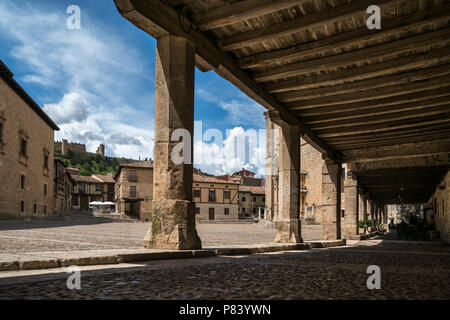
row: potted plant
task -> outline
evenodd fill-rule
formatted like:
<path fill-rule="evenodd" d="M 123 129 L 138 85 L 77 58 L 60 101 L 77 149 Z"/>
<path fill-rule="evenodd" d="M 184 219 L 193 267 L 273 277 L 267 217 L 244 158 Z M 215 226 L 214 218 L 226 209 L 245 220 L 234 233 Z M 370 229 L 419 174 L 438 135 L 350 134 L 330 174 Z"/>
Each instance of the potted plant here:
<path fill-rule="evenodd" d="M 358 224 L 359 230 L 359 234 L 364 234 L 365 232 L 366 221 L 362 220 L 359 220 Z"/>

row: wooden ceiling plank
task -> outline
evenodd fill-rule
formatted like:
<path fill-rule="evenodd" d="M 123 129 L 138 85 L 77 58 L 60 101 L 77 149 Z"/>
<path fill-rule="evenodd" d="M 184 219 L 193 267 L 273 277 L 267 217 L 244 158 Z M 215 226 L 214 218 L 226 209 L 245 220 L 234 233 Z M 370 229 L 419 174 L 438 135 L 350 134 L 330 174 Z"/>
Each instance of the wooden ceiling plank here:
<path fill-rule="evenodd" d="M 304 117 L 303 118 L 305 122 L 308 126 L 312 124 L 327 123 L 344 120 L 357 119 L 361 117 L 373 117 L 406 112 L 418 112 L 422 109 L 428 110 L 429 108 L 440 107 L 450 104 L 449 97 L 442 97 L 434 99 L 428 99 L 424 101 L 402 104 L 404 105 L 382 107 L 367 109 L 360 109 L 347 112 L 328 114 L 320 116 Z"/>
<path fill-rule="evenodd" d="M 326 24 L 330 24 L 334 22 L 360 14 L 365 14 L 368 7 L 373 4 L 373 0 L 364 0 L 342 5 L 341 6 L 325 10 L 288 21 L 264 27 L 259 29 L 233 35 L 225 38 L 219 39 L 218 44 L 223 50 L 228 51 L 245 47 L 263 41 L 277 38 L 291 34 L 303 31 Z M 385 3 L 395 2 L 395 0 L 379 0 L 376 5 L 381 5 Z"/>
<path fill-rule="evenodd" d="M 385 121 L 396 121 L 410 119 L 415 119 L 419 122 L 422 117 L 432 116 L 447 113 L 450 111 L 450 100 L 446 105 L 430 108 L 426 110 L 419 112 L 415 110 L 392 114 L 388 114 L 380 116 L 369 116 L 343 121 L 341 120 L 332 122 L 316 124 L 306 124 L 313 130 L 326 129 L 340 127 L 340 128 L 347 127 L 357 126 L 362 125 L 374 125 L 387 122 Z"/>
<path fill-rule="evenodd" d="M 347 32 L 315 41 L 299 44 L 286 48 L 275 50 L 241 58 L 237 61 L 242 68 L 257 68 L 273 64 L 278 64 L 288 59 L 299 58 L 306 56 L 320 54 L 335 49 L 341 50 L 341 49 L 353 44 L 368 42 L 394 35 L 401 32 L 406 32 L 438 23 L 443 19 L 447 19 L 450 11 L 450 4 L 445 4 L 428 10 L 419 12 L 409 16 L 396 17 L 387 21 L 383 21 L 383 28 L 380 30 L 369 30 L 366 26 L 356 30 Z"/>
<path fill-rule="evenodd" d="M 342 159 L 345 162 L 365 162 L 396 159 L 405 158 L 430 156 L 450 152 L 450 138 L 446 139 L 413 143 L 408 143 L 396 145 L 395 148 L 389 146 L 369 147 L 361 148 L 357 150 L 350 151 L 346 151 Z"/>
<path fill-rule="evenodd" d="M 444 28 L 439 30 L 418 35 L 374 46 L 317 59 L 309 60 L 275 67 L 272 69 L 254 72 L 254 79 L 258 82 L 274 81 L 284 78 L 293 77 L 314 72 L 333 70 L 355 64 L 359 64 L 365 62 L 375 59 L 394 59 L 399 55 L 429 48 L 433 45 L 449 46 L 450 42 L 450 28 Z"/>
<path fill-rule="evenodd" d="M 286 106 L 290 109 L 295 110 L 299 110 L 326 106 L 339 105 L 356 102 L 365 101 L 370 101 L 385 98 L 405 95 L 408 94 L 416 93 L 428 90 L 446 87 L 450 87 L 450 77 L 447 75 L 443 77 L 439 77 L 429 80 L 425 80 L 378 88 L 371 88 L 352 93 L 347 93 L 305 100 L 290 102 L 286 103 Z"/>
<path fill-rule="evenodd" d="M 423 80 L 433 78 L 450 74 L 450 64 L 443 65 L 416 71 L 412 71 L 378 78 L 359 81 L 335 86 L 303 90 L 288 91 L 276 94 L 277 100 L 284 102 L 299 100 L 299 98 L 306 99 L 310 99 L 314 98 L 353 92 L 358 92 L 367 88 L 376 88 Z"/>
<path fill-rule="evenodd" d="M 432 125 L 446 123 L 450 122 L 450 113 L 449 113 L 438 116 L 433 116 L 419 122 L 416 119 L 414 120 L 399 121 L 395 123 L 388 122 L 381 125 L 375 126 L 356 126 L 351 128 L 335 129 L 314 130 L 317 136 L 321 138 L 326 138 L 339 136 L 358 135 L 368 133 L 372 133 L 389 132 L 395 129 L 403 129 L 416 128 L 420 131 L 419 127 L 425 125 Z"/>
<path fill-rule="evenodd" d="M 357 81 L 390 75 L 401 72 L 407 72 L 416 69 L 421 69 L 435 65 L 448 63 L 450 60 L 450 48 L 446 47 L 441 49 L 433 50 L 426 53 L 414 54 L 400 59 L 390 60 L 382 63 L 378 63 L 367 65 L 360 67 L 355 67 L 344 70 L 333 72 L 326 74 L 315 75 L 287 80 L 282 80 L 277 82 L 265 84 L 265 88 L 271 93 L 306 89 L 343 84 L 350 81 Z"/>
<path fill-rule="evenodd" d="M 279 0 L 275 1 L 271 0 L 248 0 L 231 4 L 212 10 L 201 13 L 194 16 L 194 20 L 198 24 L 200 29 L 204 31 L 226 26 L 244 21 L 248 19 L 272 13 L 298 5 L 308 0 Z"/>
<path fill-rule="evenodd" d="M 322 115 L 326 115 L 334 113 L 345 112 L 349 112 L 357 110 L 365 110 L 377 107 L 396 106 L 403 104 L 412 103 L 435 98 L 449 96 L 450 94 L 450 86 L 441 88 L 423 91 L 419 94 L 417 93 L 412 93 L 399 96 L 377 99 L 376 100 L 350 103 L 339 105 L 320 107 L 315 107 L 299 111 L 299 114 L 303 117 Z"/>

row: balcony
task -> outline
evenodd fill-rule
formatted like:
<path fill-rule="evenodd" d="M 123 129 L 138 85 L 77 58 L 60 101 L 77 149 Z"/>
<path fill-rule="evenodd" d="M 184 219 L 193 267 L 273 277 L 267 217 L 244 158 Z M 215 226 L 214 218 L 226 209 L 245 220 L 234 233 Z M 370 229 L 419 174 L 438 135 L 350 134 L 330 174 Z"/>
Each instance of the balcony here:
<path fill-rule="evenodd" d="M 125 198 L 134 199 L 140 198 L 139 197 L 139 193 L 136 191 L 130 191 L 126 193 L 125 194 Z"/>

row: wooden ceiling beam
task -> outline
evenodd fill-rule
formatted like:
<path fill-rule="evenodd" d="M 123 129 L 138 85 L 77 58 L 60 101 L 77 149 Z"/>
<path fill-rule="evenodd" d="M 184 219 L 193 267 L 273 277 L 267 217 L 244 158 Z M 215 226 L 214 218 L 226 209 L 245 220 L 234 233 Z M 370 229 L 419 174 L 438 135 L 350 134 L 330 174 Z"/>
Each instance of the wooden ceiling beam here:
<path fill-rule="evenodd" d="M 251 30 L 247 32 L 236 34 L 225 38 L 219 39 L 218 44 L 223 50 L 228 51 L 245 47 L 267 40 L 269 40 L 285 36 L 294 33 L 303 31 L 326 24 L 330 24 L 337 21 L 357 15 L 367 15 L 366 11 L 369 6 L 374 4 L 372 0 L 363 0 L 355 2 L 349 3 L 333 8 L 297 18 L 292 20 L 272 25 L 255 30 Z M 378 0 L 376 5 L 380 5 L 391 2 L 395 2 L 395 0 Z"/>
<path fill-rule="evenodd" d="M 338 146 L 339 150 L 343 145 L 350 145 L 370 143 L 384 142 L 391 141 L 396 141 L 399 143 L 414 142 L 412 141 L 405 141 L 410 138 L 419 139 L 421 135 L 432 135 L 439 134 L 445 132 L 450 129 L 450 124 L 445 124 L 441 125 L 434 125 L 422 126 L 419 130 L 415 129 L 407 129 L 393 130 L 393 132 L 372 134 L 372 133 L 354 136 L 338 137 L 333 137 L 326 139 L 327 143 L 334 146 Z M 442 139 L 442 136 L 437 137 Z"/>
<path fill-rule="evenodd" d="M 248 19 L 272 13 L 298 5 L 308 0 L 247 0 L 227 5 L 195 15 L 194 18 L 200 29 L 204 31 L 221 27 L 241 22 Z"/>
<path fill-rule="evenodd" d="M 393 105 L 375 108 L 365 109 L 360 109 L 344 112 L 339 112 L 317 116 L 303 117 L 304 121 L 308 125 L 320 123 L 326 123 L 356 119 L 363 117 L 373 117 L 406 112 L 421 112 L 422 109 L 427 110 L 431 108 L 450 104 L 449 97 L 442 97 L 431 99 L 427 99 L 423 101 L 407 103 L 399 105 Z"/>
<path fill-rule="evenodd" d="M 433 50 L 426 53 L 415 54 L 404 57 L 379 63 L 372 64 L 359 67 L 354 67 L 344 70 L 333 72 L 326 74 L 313 75 L 270 83 L 265 84 L 265 88 L 272 93 L 296 90 L 308 89 L 343 84 L 352 81 L 359 81 L 379 77 L 395 74 L 395 73 L 406 72 L 417 69 L 423 69 L 450 62 L 450 48 L 446 47 L 441 49 Z"/>
<path fill-rule="evenodd" d="M 372 79 L 359 81 L 335 86 L 303 90 L 288 91 L 276 94 L 276 98 L 280 101 L 285 102 L 295 101 L 335 95 L 339 94 L 357 92 L 369 88 L 373 89 L 381 87 L 385 87 L 395 85 L 434 78 L 450 74 L 450 64 L 447 64 L 421 70 L 408 72 Z"/>
<path fill-rule="evenodd" d="M 441 97 L 448 96 L 450 95 L 450 86 L 441 88 L 423 91 L 420 94 L 416 93 L 412 93 L 399 96 L 396 96 L 368 101 L 357 102 L 331 106 L 317 107 L 299 110 L 299 114 L 303 117 L 343 112 L 349 112 L 357 110 L 365 110 L 378 107 L 397 106 L 403 104 L 411 104 L 415 102 Z"/>
<path fill-rule="evenodd" d="M 414 143 L 418 142 L 427 141 L 438 140 L 450 135 L 450 126 L 446 129 L 436 130 L 430 133 L 409 134 L 405 135 L 391 136 L 391 138 L 377 139 L 369 139 L 356 141 L 352 142 L 330 143 L 330 146 L 335 147 L 342 151 L 344 153 L 348 151 L 355 150 L 361 148 L 373 147 L 388 146 L 407 143 L 414 142 Z"/>
<path fill-rule="evenodd" d="M 365 26 L 362 28 L 322 39 L 305 43 L 299 44 L 286 48 L 275 50 L 241 58 L 237 61 L 242 68 L 257 68 L 277 64 L 283 61 L 315 55 L 320 55 L 332 50 L 341 50 L 348 46 L 367 43 L 395 35 L 398 33 L 409 32 L 413 30 L 438 23 L 444 19 L 448 19 L 450 8 L 450 4 L 446 4 L 427 10 L 421 11 L 412 15 L 392 18 L 387 21 L 383 20 L 383 28 L 380 30 L 370 30 Z"/>
<path fill-rule="evenodd" d="M 365 162 L 406 158 L 430 156 L 443 153 L 450 153 L 450 138 L 438 140 L 413 143 L 398 144 L 394 147 L 390 146 L 368 147 L 346 152 L 345 153 L 342 159 L 345 162 Z"/>
<path fill-rule="evenodd" d="M 405 120 L 393 122 L 386 122 L 382 124 L 375 126 L 357 126 L 349 128 L 339 128 L 318 130 L 314 130 L 317 136 L 321 138 L 325 138 L 341 136 L 352 136 L 369 133 L 373 133 L 374 134 L 382 132 L 388 132 L 392 131 L 396 129 L 415 129 L 420 130 L 420 126 L 441 124 L 446 123 L 450 123 L 450 112 L 437 116 L 426 117 L 419 122 L 415 119 L 411 120 Z"/>
<path fill-rule="evenodd" d="M 300 110 L 326 106 L 339 105 L 364 101 L 370 101 L 416 93 L 420 94 L 419 92 L 446 87 L 450 87 L 450 76 L 443 76 L 445 77 L 440 77 L 429 80 L 425 80 L 397 85 L 390 86 L 365 90 L 353 93 L 348 93 L 305 100 L 290 102 L 285 104 L 290 110 Z"/>
<path fill-rule="evenodd" d="M 444 47 L 450 45 L 450 28 L 444 28 L 439 30 L 418 35 L 378 45 L 330 56 L 275 67 L 271 69 L 262 71 L 255 71 L 253 75 L 254 79 L 259 82 L 275 81 L 281 79 L 294 77 L 315 72 L 335 70 L 339 68 L 343 68 L 349 65 L 359 64 L 376 59 L 385 60 L 394 59 L 398 56 L 408 54 L 420 51 L 430 51 L 431 46 L 438 47 L 436 46 Z"/>
<path fill-rule="evenodd" d="M 362 117 L 344 121 L 342 120 L 324 123 L 312 124 L 307 123 L 308 127 L 313 130 L 335 128 L 339 127 L 340 128 L 357 126 L 368 125 L 375 125 L 389 121 L 397 121 L 409 119 L 416 119 L 419 123 L 423 117 L 427 117 L 442 114 L 447 114 L 450 110 L 450 101 L 448 101 L 446 105 L 431 108 L 418 112 L 415 110 L 397 113 L 393 114 L 389 114 L 378 116 L 371 116 Z"/>

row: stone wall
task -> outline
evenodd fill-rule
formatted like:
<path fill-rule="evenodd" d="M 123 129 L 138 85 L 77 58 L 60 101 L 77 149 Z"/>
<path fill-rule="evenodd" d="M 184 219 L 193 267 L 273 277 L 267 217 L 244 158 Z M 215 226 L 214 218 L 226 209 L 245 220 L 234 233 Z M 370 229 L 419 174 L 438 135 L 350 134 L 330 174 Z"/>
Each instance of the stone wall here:
<path fill-rule="evenodd" d="M 3 141 L 0 153 L 0 213 L 30 216 L 34 215 L 39 216 L 50 215 L 53 211 L 53 197 L 54 189 L 53 185 L 54 173 L 53 163 L 54 159 L 54 131 L 26 102 L 0 78 L 0 118 L 3 125 Z M 27 151 L 25 157 L 19 155 L 21 137 L 27 140 Z M 44 154 L 48 154 L 48 169 L 44 169 Z M 21 189 L 21 175 L 25 175 L 25 187 Z M 24 201 L 24 212 L 21 212 L 21 201 Z M 33 212 L 36 204 L 36 213 Z"/>
<path fill-rule="evenodd" d="M 446 175 L 442 181 L 438 186 L 435 191 L 433 195 L 430 199 L 428 204 L 433 207 L 433 213 L 434 221 L 436 228 L 440 234 L 440 238 L 445 241 L 450 241 L 450 171 L 448 171 Z"/>
<path fill-rule="evenodd" d="M 216 203 L 212 204 L 206 203 L 195 203 L 196 208 L 200 208 L 200 212 L 196 216 L 196 220 L 209 220 L 209 209 L 214 207 L 214 212 L 215 220 L 238 220 L 238 204 L 220 204 Z M 224 215 L 224 211 L 225 207 L 229 209 L 229 215 Z"/>
<path fill-rule="evenodd" d="M 68 152 L 69 151 L 82 152 L 86 152 L 86 147 L 84 144 L 68 142 L 67 145 Z M 62 153 L 62 143 L 61 141 L 57 141 L 55 142 L 54 143 L 54 150 L 57 152 Z"/>

